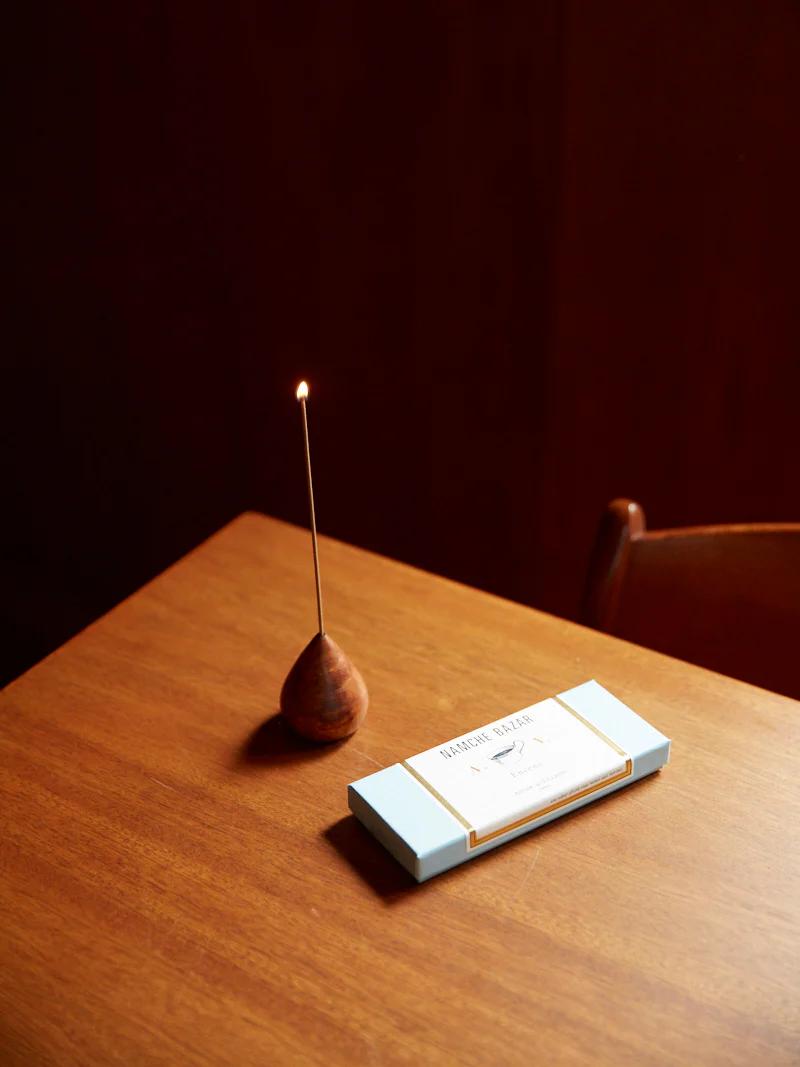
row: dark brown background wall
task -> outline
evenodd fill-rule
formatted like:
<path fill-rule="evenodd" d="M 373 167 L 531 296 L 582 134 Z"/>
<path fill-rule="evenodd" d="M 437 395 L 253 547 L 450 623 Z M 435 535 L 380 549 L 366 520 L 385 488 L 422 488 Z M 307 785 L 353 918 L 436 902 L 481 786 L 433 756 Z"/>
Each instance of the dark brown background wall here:
<path fill-rule="evenodd" d="M 16 16 L 8 154 L 10 328 L 4 350 L 4 539 L 2 675 L 11 677 L 245 507 L 305 522 L 298 412 L 291 393 L 300 376 L 309 378 L 318 510 L 322 531 L 565 615 L 574 615 L 596 520 L 609 497 L 627 493 L 643 502 L 653 525 L 739 520 L 800 520 L 797 486 L 800 323 L 797 294 L 800 67 L 800 9 L 794 2 L 423 3 L 168 3 L 49 5 Z"/>

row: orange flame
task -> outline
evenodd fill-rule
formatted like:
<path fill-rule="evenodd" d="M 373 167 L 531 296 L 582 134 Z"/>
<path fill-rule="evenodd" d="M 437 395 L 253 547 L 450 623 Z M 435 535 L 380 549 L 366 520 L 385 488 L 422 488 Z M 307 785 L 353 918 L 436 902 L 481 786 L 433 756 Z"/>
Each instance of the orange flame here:
<path fill-rule="evenodd" d="M 301 381 L 298 386 L 296 392 L 296 397 L 298 401 L 308 398 L 309 390 L 308 384 L 305 381 Z"/>

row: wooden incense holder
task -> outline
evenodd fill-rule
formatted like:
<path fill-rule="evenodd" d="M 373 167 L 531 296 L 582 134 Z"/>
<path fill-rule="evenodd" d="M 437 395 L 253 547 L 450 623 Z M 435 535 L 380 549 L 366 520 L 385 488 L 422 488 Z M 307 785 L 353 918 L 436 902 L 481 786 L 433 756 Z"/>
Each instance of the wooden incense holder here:
<path fill-rule="evenodd" d="M 313 741 L 336 741 L 349 736 L 357 730 L 367 713 L 368 693 L 361 674 L 337 644 L 326 634 L 318 633 L 303 650 L 286 678 L 281 691 L 280 706 L 285 719 L 298 734 Z"/>

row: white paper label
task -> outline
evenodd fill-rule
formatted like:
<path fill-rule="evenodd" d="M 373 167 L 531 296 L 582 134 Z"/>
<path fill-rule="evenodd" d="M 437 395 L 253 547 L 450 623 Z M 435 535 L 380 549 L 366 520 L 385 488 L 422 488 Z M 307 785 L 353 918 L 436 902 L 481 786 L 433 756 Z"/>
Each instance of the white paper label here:
<path fill-rule="evenodd" d="M 404 764 L 452 809 L 470 831 L 470 844 L 476 845 L 487 839 L 580 794 L 630 773 L 631 763 L 625 753 L 559 701 L 551 698 L 407 759 Z"/>

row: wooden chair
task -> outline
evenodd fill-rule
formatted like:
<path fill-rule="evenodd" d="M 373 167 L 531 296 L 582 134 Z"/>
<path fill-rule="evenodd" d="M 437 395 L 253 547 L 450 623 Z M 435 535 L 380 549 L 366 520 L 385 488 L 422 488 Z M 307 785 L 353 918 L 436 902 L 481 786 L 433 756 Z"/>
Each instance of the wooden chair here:
<path fill-rule="evenodd" d="M 593 627 L 671 655 L 794 697 L 800 697 L 800 524 L 713 526 L 647 531 L 643 509 L 630 499 L 616 499 L 610 504 L 600 524 L 591 559 L 583 602 L 582 621 Z"/>

